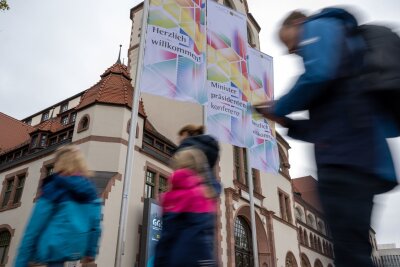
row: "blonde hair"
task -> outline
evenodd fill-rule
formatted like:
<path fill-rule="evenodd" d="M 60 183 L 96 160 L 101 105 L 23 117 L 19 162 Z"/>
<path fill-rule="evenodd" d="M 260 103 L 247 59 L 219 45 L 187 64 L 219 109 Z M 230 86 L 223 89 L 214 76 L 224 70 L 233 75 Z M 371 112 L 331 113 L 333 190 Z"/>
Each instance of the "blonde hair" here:
<path fill-rule="evenodd" d="M 190 124 L 185 126 L 179 130 L 178 135 L 181 136 L 185 134 L 186 134 L 189 136 L 195 136 L 204 134 L 205 128 L 203 125 L 195 126 L 197 125 Z"/>
<path fill-rule="evenodd" d="M 88 177 L 94 174 L 90 171 L 89 171 L 87 166 L 86 161 L 82 153 L 78 147 L 74 145 L 70 145 L 62 147 L 58 150 L 56 154 L 55 161 L 54 171 L 62 175 L 68 176 L 73 175 L 80 175 Z"/>
<path fill-rule="evenodd" d="M 187 168 L 192 170 L 201 175 L 205 172 L 205 166 L 207 162 L 207 158 L 201 150 L 193 148 L 187 148 L 181 150 L 174 154 L 173 158 L 172 159 L 171 166 L 174 170 Z"/>

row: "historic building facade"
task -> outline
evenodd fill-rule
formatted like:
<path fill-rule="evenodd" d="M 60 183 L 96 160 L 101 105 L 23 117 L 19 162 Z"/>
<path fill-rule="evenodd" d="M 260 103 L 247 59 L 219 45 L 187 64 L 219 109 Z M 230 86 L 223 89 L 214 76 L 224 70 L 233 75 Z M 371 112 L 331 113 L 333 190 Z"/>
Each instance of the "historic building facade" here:
<path fill-rule="evenodd" d="M 378 255 L 375 257 L 376 261 L 376 266 L 381 267 L 399 267 L 400 265 L 400 248 L 396 248 L 396 244 L 379 244 L 381 245 L 377 245 L 377 249 Z M 376 242 L 375 245 L 376 247 Z"/>
<path fill-rule="evenodd" d="M 104 72 L 97 83 L 88 89 L 21 120 L 0 113 L 0 180 L 2 184 L 0 196 L 0 266 L 11 266 L 28 218 L 37 197 L 41 180 L 53 171 L 54 153 L 57 148 L 66 144 L 77 144 L 88 159 L 88 164 L 95 173 L 92 179 L 104 201 L 103 214 L 103 230 L 99 253 L 96 262 L 97 266 L 104 267 L 114 266 L 125 163 L 129 133 L 133 88 L 131 83 L 135 71 L 141 26 L 142 4 L 131 9 L 132 28 L 128 67 L 118 61 Z M 293 191 L 292 182 L 289 173 L 289 144 L 274 130 L 278 142 L 281 164 L 279 174 L 268 174 L 246 168 L 246 156 L 245 149 L 221 143 L 221 154 L 216 174 L 223 184 L 224 190 L 220 198 L 217 220 L 216 255 L 220 266 L 237 267 L 252 266 L 253 259 L 250 222 L 249 192 L 245 176 L 249 172 L 253 173 L 257 239 L 260 267 L 333 266 L 329 235 L 318 228 L 320 221 L 324 226 L 323 215 L 311 206 L 307 206 Z M 151 95 L 142 94 L 135 135 L 134 167 L 130 191 L 128 221 L 123 266 L 139 266 L 144 198 L 156 199 L 166 188 L 167 178 L 172 171 L 168 163 L 177 142 L 176 132 L 187 123 L 203 124 L 203 107 L 190 103 L 177 102 Z M 249 43 L 259 49 L 259 26 L 250 13 L 245 0 L 218 1 L 248 15 Z M 302 206 L 305 216 L 313 214 L 316 226 L 312 227 L 299 219 L 295 208 Z M 309 237 L 308 245 L 303 236 Z M 303 255 L 307 255 L 308 261 L 303 260 Z M 311 246 L 310 235 L 313 241 Z"/>
<path fill-rule="evenodd" d="M 330 233 L 329 226 L 326 221 L 318 198 L 317 185 L 317 181 L 311 176 L 294 179 L 292 180 L 293 184 L 295 207 L 294 205 L 296 219 L 297 223 L 301 257 L 301 267 L 316 267 L 325 266 L 332 267 L 334 255 L 332 239 Z"/>

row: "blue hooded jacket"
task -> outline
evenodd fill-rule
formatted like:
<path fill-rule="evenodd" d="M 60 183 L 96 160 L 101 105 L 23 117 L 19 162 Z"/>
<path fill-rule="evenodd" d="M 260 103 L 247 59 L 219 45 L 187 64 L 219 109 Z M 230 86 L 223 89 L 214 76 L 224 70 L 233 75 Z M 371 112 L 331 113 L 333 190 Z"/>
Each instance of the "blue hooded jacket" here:
<path fill-rule="evenodd" d="M 62 176 L 55 174 L 44 179 L 41 189 L 41 195 L 35 205 L 30 219 L 26 227 L 25 232 L 18 251 L 14 266 L 17 267 L 27 267 L 29 262 L 35 262 L 42 263 L 72 261 L 81 259 L 86 256 L 95 257 L 98 249 L 98 242 L 100 237 L 101 231 L 100 227 L 102 200 L 98 199 L 96 190 L 94 186 L 87 178 L 80 176 Z"/>
<path fill-rule="evenodd" d="M 290 91 L 275 103 L 272 112 L 275 116 L 283 117 L 293 112 L 307 110 L 309 111 L 309 120 L 288 120 L 289 136 L 301 140 L 314 143 L 317 165 L 340 165 L 362 170 L 395 183 L 396 179 L 392 158 L 385 137 L 383 121 L 379 110 L 370 99 L 362 95 L 358 78 L 355 74 L 362 63 L 361 55 L 365 46 L 361 37 L 349 34 L 350 30 L 357 28 L 357 21 L 352 15 L 341 9 L 329 8 L 307 20 L 302 26 L 302 32 L 298 47 L 297 54 L 302 57 L 305 70 Z"/>
<path fill-rule="evenodd" d="M 192 147 L 196 148 L 200 150 L 204 153 L 207 158 L 208 163 L 209 167 L 208 174 L 210 178 L 208 182 L 213 188 L 218 196 L 222 193 L 222 186 L 215 176 L 212 170 L 217 162 L 219 155 L 219 150 L 220 152 L 218 141 L 210 135 L 198 135 L 194 136 L 188 137 L 182 141 L 182 142 L 178 147 L 175 152 L 179 151 L 186 148 Z"/>

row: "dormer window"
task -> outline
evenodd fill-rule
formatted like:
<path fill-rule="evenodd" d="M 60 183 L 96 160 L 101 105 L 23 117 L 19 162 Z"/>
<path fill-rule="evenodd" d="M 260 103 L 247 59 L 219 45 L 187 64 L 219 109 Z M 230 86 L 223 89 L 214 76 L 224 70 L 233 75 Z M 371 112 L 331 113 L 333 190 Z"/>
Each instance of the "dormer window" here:
<path fill-rule="evenodd" d="M 41 121 L 44 122 L 42 121 L 47 121 L 49 118 L 49 111 L 47 111 L 43 113 L 42 116 Z"/>
<path fill-rule="evenodd" d="M 47 135 L 43 134 L 40 139 L 40 147 L 46 147 L 47 143 Z"/>
<path fill-rule="evenodd" d="M 32 121 L 31 117 L 29 120 L 28 118 L 25 122 L 25 124 L 30 125 L 31 125 Z"/>
<path fill-rule="evenodd" d="M 68 109 L 68 103 L 63 103 L 65 104 L 62 104 L 60 109 L 60 113 L 66 112 Z"/>
<path fill-rule="evenodd" d="M 31 142 L 31 148 L 36 148 L 38 145 L 38 135 L 36 135 L 32 137 Z"/>
<path fill-rule="evenodd" d="M 64 115 L 63 117 L 62 115 L 61 122 L 62 125 L 67 125 L 69 122 L 69 116 L 68 115 Z"/>
<path fill-rule="evenodd" d="M 69 123 L 74 123 L 76 120 L 77 113 L 75 112 L 70 115 L 70 119 Z"/>

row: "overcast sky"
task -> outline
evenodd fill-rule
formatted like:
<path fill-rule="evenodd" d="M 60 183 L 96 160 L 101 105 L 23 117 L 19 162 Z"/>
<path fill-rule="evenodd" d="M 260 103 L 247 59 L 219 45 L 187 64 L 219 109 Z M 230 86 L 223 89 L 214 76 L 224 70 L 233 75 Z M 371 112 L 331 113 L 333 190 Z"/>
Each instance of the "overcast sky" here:
<path fill-rule="evenodd" d="M 123 53 L 126 63 L 130 34 L 131 22 L 129 16 L 129 10 L 141 1 L 74 0 L 63 1 L 47 0 L 24 1 L 20 0 L 8 0 L 11 10 L 0 13 L 0 111 L 17 118 L 22 119 L 53 104 L 88 88 L 99 80 L 99 75 L 117 60 L 119 44 L 123 44 Z M 312 12 L 325 6 L 342 4 L 356 6 L 362 22 L 379 21 L 390 23 L 399 31 L 400 27 L 400 0 L 342 0 L 338 1 L 318 0 L 282 0 L 276 1 L 248 0 L 250 10 L 262 28 L 260 35 L 262 51 L 274 57 L 275 87 L 275 94 L 278 98 L 287 91 L 297 75 L 302 72 L 301 63 L 296 57 L 285 55 L 285 50 L 276 39 L 276 29 L 284 15 L 294 9 L 301 9 Z M 380 207 L 378 215 L 375 216 L 374 225 L 379 243 L 396 243 L 400 246 L 400 212 L 397 206 L 400 201 L 400 189 L 395 192 L 376 199 Z M 311 174 L 315 176 L 315 166 L 313 162 L 312 147 L 289 139 L 291 147 L 290 158 L 292 178 Z M 400 140 L 394 140 L 392 147 L 400 147 Z M 396 162 L 400 162 L 399 153 L 395 153 L 397 157 Z"/>

